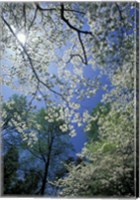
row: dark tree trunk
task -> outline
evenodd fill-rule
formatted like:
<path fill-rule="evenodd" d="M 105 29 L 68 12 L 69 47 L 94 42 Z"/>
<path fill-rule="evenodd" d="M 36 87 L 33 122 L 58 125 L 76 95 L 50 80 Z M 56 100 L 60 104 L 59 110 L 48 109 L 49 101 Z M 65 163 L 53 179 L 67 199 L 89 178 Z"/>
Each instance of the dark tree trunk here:
<path fill-rule="evenodd" d="M 49 150 L 46 163 L 45 164 L 44 173 L 42 181 L 42 186 L 41 187 L 40 194 L 43 195 L 45 194 L 46 185 L 47 181 L 46 179 L 47 179 L 49 171 L 49 167 L 51 158 L 51 154 L 53 143 L 53 138 L 52 138 L 49 146 Z"/>

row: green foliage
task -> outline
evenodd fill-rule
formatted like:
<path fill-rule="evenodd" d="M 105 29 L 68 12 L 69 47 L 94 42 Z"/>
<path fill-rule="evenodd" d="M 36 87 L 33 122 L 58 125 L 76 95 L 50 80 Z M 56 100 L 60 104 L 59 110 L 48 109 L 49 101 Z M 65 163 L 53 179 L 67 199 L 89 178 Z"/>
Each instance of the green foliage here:
<path fill-rule="evenodd" d="M 92 111 L 91 115 L 93 119 L 92 123 L 89 123 L 86 128 L 87 129 L 89 130 L 87 131 L 86 131 L 88 136 L 90 140 L 90 141 L 94 141 L 94 142 L 99 140 L 99 118 L 102 118 L 100 117 L 104 118 L 108 113 L 110 109 L 110 105 L 108 104 L 107 103 L 104 107 L 104 105 L 100 103 L 93 109 L 93 113 Z"/>
<path fill-rule="evenodd" d="M 36 194 L 37 196 L 37 192 L 38 184 L 41 178 L 40 177 L 38 173 L 37 174 L 37 170 L 33 169 L 30 169 L 26 172 L 25 173 L 24 180 L 20 179 L 15 181 L 17 182 L 16 183 L 12 189 L 11 194 L 14 195 L 26 195 L 24 196 L 29 195 Z"/>
<path fill-rule="evenodd" d="M 2 112 L 2 117 L 3 125 L 2 129 L 8 129 L 9 127 L 9 130 L 12 129 L 16 128 L 16 126 L 14 126 L 14 119 L 17 122 L 21 121 L 19 120 L 21 119 L 25 121 L 28 117 L 28 115 L 29 113 L 27 112 L 29 108 L 29 106 L 27 104 L 26 97 L 22 95 L 20 96 L 16 94 L 12 96 L 8 101 L 9 102 L 3 103 L 2 108 L 3 114 Z"/>
<path fill-rule="evenodd" d="M 25 97 L 21 96 L 13 95 L 7 103 L 4 103 L 3 108 L 6 117 L 10 116 L 9 117 L 7 125 L 3 129 L 3 134 L 4 148 L 7 153 L 4 154 L 4 194 L 22 194 L 27 195 L 36 194 L 40 194 L 41 189 L 43 182 L 43 176 L 46 183 L 44 189 L 43 193 L 48 193 L 50 189 L 46 189 L 50 186 L 52 190 L 56 188 L 47 181 L 49 180 L 50 182 L 58 178 L 61 174 L 63 177 L 66 172 L 63 162 L 68 159 L 69 150 L 73 148 L 69 141 L 70 137 L 68 134 L 68 131 L 63 132 L 59 127 L 65 124 L 64 120 L 58 120 L 55 118 L 50 121 L 46 118 L 47 114 L 47 110 L 43 109 L 36 111 L 28 110 L 28 103 Z M 18 127 L 20 127 L 21 123 L 26 125 L 26 129 L 22 132 L 18 131 Z M 36 133 L 36 140 L 32 140 L 31 132 Z M 22 173 L 22 177 L 18 175 L 18 171 Z M 56 112 L 59 117 L 59 107 Z M 13 122 L 12 126 L 10 126 L 10 122 Z M 12 141 L 9 144 L 8 140 L 12 140 Z M 12 149 L 10 146 L 12 143 Z M 14 150 L 14 144 L 16 147 Z"/>
<path fill-rule="evenodd" d="M 12 194 L 12 188 L 15 183 L 17 176 L 16 172 L 17 172 L 19 166 L 18 157 L 19 159 L 18 150 L 14 145 L 10 147 L 4 156 L 3 163 L 3 193 L 6 194 Z"/>
<path fill-rule="evenodd" d="M 99 132 L 100 140 L 97 141 L 91 140 L 87 143 L 82 152 L 81 156 L 87 159 L 81 163 L 77 166 L 73 165 L 68 166 L 69 173 L 67 177 L 58 181 L 58 185 L 60 185 L 60 196 L 71 197 L 89 197 L 98 196 L 103 197 L 114 196 L 118 197 L 119 196 L 134 196 L 134 154 L 133 127 L 133 117 L 130 122 L 129 116 L 126 112 L 126 116 L 124 116 L 124 113 L 117 113 L 116 118 L 112 115 L 112 111 L 111 108 L 106 117 L 103 117 L 103 121 L 99 125 Z M 125 123 L 127 118 L 129 119 L 129 124 Z M 110 116 L 108 121 L 108 115 L 112 116 L 110 119 Z M 101 118 L 100 114 L 98 118 Z M 106 123 L 108 124 L 106 127 Z"/>

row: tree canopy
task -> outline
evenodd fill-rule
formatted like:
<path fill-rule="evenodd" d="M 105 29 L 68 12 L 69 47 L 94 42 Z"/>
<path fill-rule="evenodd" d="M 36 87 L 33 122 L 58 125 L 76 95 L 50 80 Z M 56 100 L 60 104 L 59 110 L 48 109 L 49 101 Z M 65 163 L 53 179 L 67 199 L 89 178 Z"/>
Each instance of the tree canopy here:
<path fill-rule="evenodd" d="M 1 58 L 1 81 L 3 86 L 6 86 L 16 93 L 24 95 L 20 98 L 16 96 L 4 105 L 2 114 L 3 122 L 2 128 L 4 134 L 8 131 L 12 137 L 16 136 L 14 132 L 16 131 L 27 149 L 27 148 L 42 159 L 41 162 L 46 166 L 44 176 L 41 195 L 48 194 L 54 186 L 56 190 L 56 195 L 66 197 L 121 196 L 135 196 L 135 179 L 134 172 L 135 164 L 134 159 L 135 155 L 136 103 L 137 94 L 135 88 L 137 84 L 136 75 L 138 54 L 136 46 L 138 26 L 137 19 L 138 13 L 137 4 L 134 2 L 33 2 L 23 3 L 5 2 L 1 4 L 1 26 L 2 34 L 1 45 L 2 49 Z M 67 139 L 76 136 L 79 130 L 82 130 L 81 134 L 86 133 L 87 139 L 77 161 L 69 159 L 56 160 L 63 151 L 66 155 Z M 59 162 L 63 160 L 65 164 L 56 173 L 51 170 L 49 175 L 49 166 L 54 165 L 58 168 Z M 52 179 L 49 187 L 45 190 L 47 178 Z M 34 173 L 34 169 L 30 169 L 28 173 L 29 178 Z M 37 175 L 35 187 L 40 184 L 39 180 Z M 102 94 L 99 100 L 96 99 L 101 91 Z M 7 157 L 11 150 L 8 150 L 4 157 Z M 25 184 L 21 184 L 21 192 L 23 189 Z M 35 193 L 34 186 L 32 191 Z M 7 141 L 6 137 L 3 138 Z"/>

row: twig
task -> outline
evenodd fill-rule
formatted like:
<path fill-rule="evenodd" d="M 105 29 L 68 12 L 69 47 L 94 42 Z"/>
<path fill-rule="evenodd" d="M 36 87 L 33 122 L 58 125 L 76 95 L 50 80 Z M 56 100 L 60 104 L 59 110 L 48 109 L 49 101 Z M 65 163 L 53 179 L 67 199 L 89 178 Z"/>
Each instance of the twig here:
<path fill-rule="evenodd" d="M 22 48 L 24 52 L 27 57 L 31 68 L 33 73 L 34 74 L 36 79 L 37 79 L 37 81 L 43 85 L 50 91 L 59 96 L 65 101 L 67 102 L 65 98 L 64 99 L 63 95 L 49 87 L 49 86 L 40 79 L 33 65 L 32 60 L 25 47 L 20 41 L 17 37 L 13 30 L 7 21 L 6 21 L 4 17 L 2 15 L 2 19 L 9 29 L 18 42 L 19 44 Z"/>
<path fill-rule="evenodd" d="M 31 23 L 28 28 L 29 31 L 33 25 L 37 15 L 38 8 L 36 8 L 35 11 L 33 19 L 31 22 Z"/>
<path fill-rule="evenodd" d="M 42 11 L 60 11 L 60 9 L 56 8 L 43 8 L 38 4 L 36 2 L 37 9 L 38 9 Z M 72 9 L 65 9 L 65 11 L 78 13 L 81 14 L 86 14 L 83 12 Z"/>
<path fill-rule="evenodd" d="M 85 64 L 87 65 L 88 63 L 86 53 L 85 47 L 81 38 L 81 34 L 82 33 L 78 32 L 78 36 L 81 46 L 82 47 L 85 60 Z"/>
<path fill-rule="evenodd" d="M 84 61 L 82 58 L 78 53 L 78 55 L 81 59 L 83 63 L 87 65 L 88 63 L 87 59 L 86 52 L 83 42 L 81 38 L 81 34 L 88 34 L 92 36 L 93 36 L 92 32 L 88 31 L 81 30 L 71 24 L 68 19 L 65 18 L 64 14 L 65 8 L 64 10 L 64 6 L 65 5 L 61 4 L 61 19 L 72 29 L 77 32 L 79 41 L 81 45 L 84 57 Z M 75 55 L 77 55 L 76 53 Z"/>
<path fill-rule="evenodd" d="M 123 22 L 124 19 L 122 15 L 122 11 L 121 11 L 119 6 L 116 2 L 115 4 L 118 10 L 121 22 L 122 22 L 124 27 L 125 27 L 124 20 Z M 122 27 L 121 25 L 121 27 L 122 37 L 124 35 L 124 31 Z"/>
<path fill-rule="evenodd" d="M 26 4 L 24 2 L 23 7 L 23 11 L 24 23 L 24 27 L 26 31 Z"/>
<path fill-rule="evenodd" d="M 64 10 L 64 6 L 65 5 L 61 4 L 61 18 L 69 27 L 77 32 L 83 33 L 84 34 L 88 34 L 92 35 L 92 32 L 88 31 L 81 30 L 75 27 L 70 23 L 68 19 L 65 18 L 64 14 L 65 8 Z"/>
<path fill-rule="evenodd" d="M 79 54 L 73 54 L 69 55 L 71 56 L 69 60 L 66 62 L 69 63 L 73 57 L 79 57 L 81 60 L 83 64 L 84 62 L 84 61 L 83 57 Z"/>

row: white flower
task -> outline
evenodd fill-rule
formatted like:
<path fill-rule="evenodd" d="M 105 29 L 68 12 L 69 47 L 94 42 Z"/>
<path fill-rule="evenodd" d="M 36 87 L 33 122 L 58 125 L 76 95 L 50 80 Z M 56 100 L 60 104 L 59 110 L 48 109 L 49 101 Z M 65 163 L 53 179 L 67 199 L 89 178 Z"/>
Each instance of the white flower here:
<path fill-rule="evenodd" d="M 60 125 L 59 127 L 62 132 L 64 132 L 68 131 L 68 127 L 67 124 L 62 124 L 64 125 Z"/>
<path fill-rule="evenodd" d="M 49 124 L 50 123 L 54 122 L 54 119 L 50 119 L 52 118 L 48 119 Z"/>
<path fill-rule="evenodd" d="M 47 120 L 50 118 L 47 116 L 45 116 L 44 119 Z"/>
<path fill-rule="evenodd" d="M 86 110 L 83 114 L 83 122 L 87 122 L 90 118 L 91 117 L 88 112 L 88 110 Z"/>
<path fill-rule="evenodd" d="M 79 126 L 77 127 L 79 127 L 83 126 L 82 125 L 81 121 L 80 123 L 79 121 L 77 125 Z"/>
<path fill-rule="evenodd" d="M 71 130 L 75 127 L 72 125 L 67 126 L 69 127 L 69 130 Z"/>
<path fill-rule="evenodd" d="M 70 136 L 72 137 L 76 136 L 76 131 L 73 129 L 74 130 L 70 131 Z"/>

